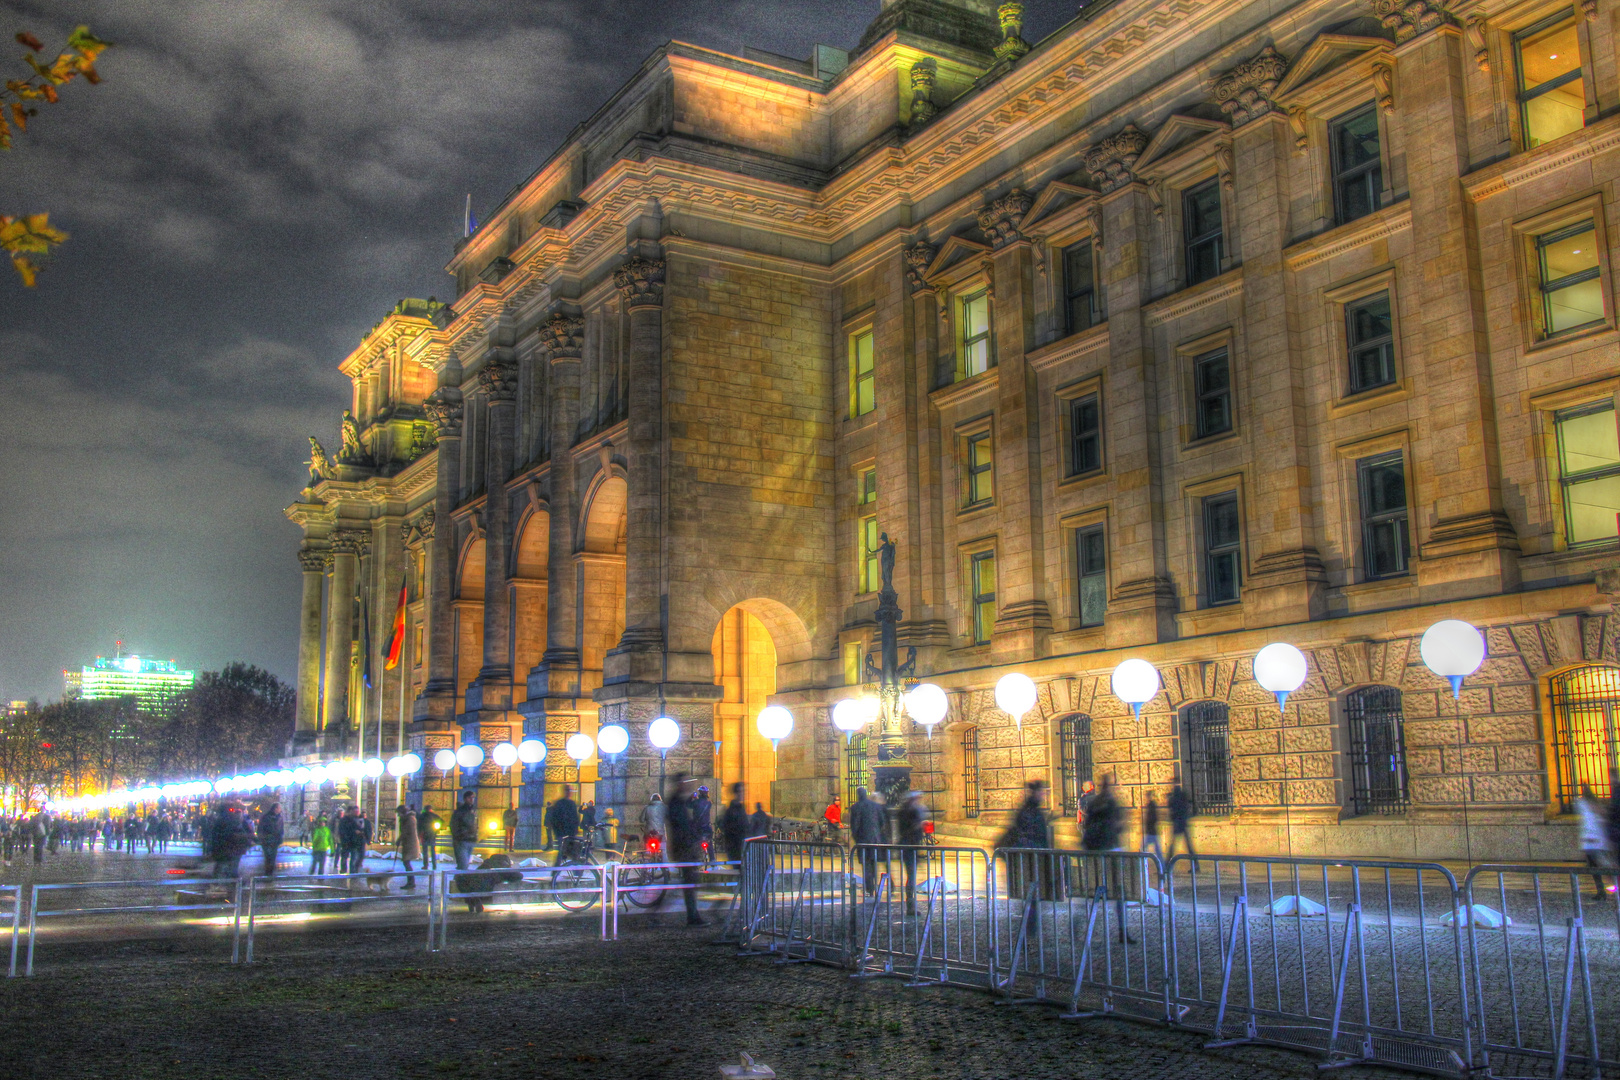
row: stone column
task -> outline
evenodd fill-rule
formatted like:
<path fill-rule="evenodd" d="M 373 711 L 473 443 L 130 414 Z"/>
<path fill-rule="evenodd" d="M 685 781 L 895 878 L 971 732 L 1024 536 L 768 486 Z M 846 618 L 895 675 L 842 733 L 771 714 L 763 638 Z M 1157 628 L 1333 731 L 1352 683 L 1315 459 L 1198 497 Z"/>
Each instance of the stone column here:
<path fill-rule="evenodd" d="M 941 303 L 937 290 L 927 281 L 925 273 L 938 254 L 937 246 L 922 240 L 903 251 L 906 286 L 910 292 L 911 363 L 905 381 L 894 383 L 896 391 L 904 391 L 904 400 L 897 405 L 909 416 L 903 475 L 880 474 L 878 504 L 882 513 L 895 504 L 905 507 L 905 530 L 897 530 L 896 588 L 911 619 L 900 626 L 900 640 L 924 653 L 929 647 L 948 648 L 950 641 L 947 620 L 951 605 L 945 594 L 944 509 L 947 501 L 941 489 L 947 481 L 940 469 L 940 461 L 949 459 L 928 403 L 930 393 L 947 379 L 941 371 Z M 935 666 L 933 654 L 925 654 L 918 667 L 925 672 Z M 892 418 L 899 424 L 898 412 L 882 406 L 886 424 Z M 888 390 L 879 368 L 879 393 Z"/>
<path fill-rule="evenodd" d="M 517 386 L 517 369 L 500 351 L 490 356 L 476 375 L 487 404 L 486 451 L 485 549 L 486 571 L 484 598 L 483 664 L 475 683 L 468 689 L 467 713 L 489 710 L 498 713 L 511 707 L 511 685 L 510 592 L 508 582 L 508 554 L 511 544 L 507 487 L 513 452 L 514 408 Z"/>
<path fill-rule="evenodd" d="M 454 716 L 456 699 L 454 643 L 453 581 L 455 552 L 451 534 L 451 514 L 459 501 L 463 408 L 462 395 L 453 380 L 459 380 L 459 372 L 441 375 L 441 387 L 424 402 L 424 410 L 437 429 L 436 488 L 432 521 L 445 523 L 445 537 L 434 537 L 429 545 L 427 616 L 427 656 L 428 678 L 414 708 L 414 719 L 449 723 Z"/>
<path fill-rule="evenodd" d="M 348 694 L 352 660 L 352 646 L 354 630 L 354 601 L 359 558 L 366 545 L 365 535 L 357 531 L 338 531 L 331 536 L 332 576 L 328 602 L 326 680 L 322 729 L 329 739 L 346 740 L 350 723 Z"/>
<path fill-rule="evenodd" d="M 303 575 L 300 623 L 296 724 L 294 739 L 296 754 L 305 752 L 313 744 L 320 720 L 321 628 L 323 580 L 326 552 L 304 548 L 298 552 Z"/>
<path fill-rule="evenodd" d="M 549 490 L 550 526 L 548 556 L 547 646 L 541 661 L 529 672 L 527 700 L 520 709 L 524 715 L 524 737 L 545 741 L 553 720 L 558 730 L 577 730 L 581 672 L 578 633 L 578 573 L 573 555 L 573 525 L 579 513 L 571 451 L 578 423 L 584 323 L 579 317 L 558 313 L 543 324 L 539 331 L 550 363 L 550 394 L 546 404 L 549 411 L 545 427 L 549 438 Z M 526 769 L 519 807 L 519 846 L 537 848 L 542 841 L 546 775 L 551 762 L 545 766 Z"/>
<path fill-rule="evenodd" d="M 630 335 L 628 371 L 629 411 L 626 602 L 626 629 L 615 653 L 623 654 L 605 679 L 662 680 L 660 652 L 664 649 L 662 582 L 663 488 L 664 484 L 662 338 L 665 263 L 660 259 L 632 258 L 614 275 L 629 317 Z"/>

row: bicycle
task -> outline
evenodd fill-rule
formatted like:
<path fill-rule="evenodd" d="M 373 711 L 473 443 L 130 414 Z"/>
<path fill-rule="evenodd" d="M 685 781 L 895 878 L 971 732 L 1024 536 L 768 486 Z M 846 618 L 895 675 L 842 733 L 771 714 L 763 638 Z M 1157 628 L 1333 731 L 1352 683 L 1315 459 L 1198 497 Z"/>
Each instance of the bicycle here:
<path fill-rule="evenodd" d="M 564 909 L 575 913 L 587 911 L 596 903 L 600 890 L 602 869 L 594 856 L 598 850 L 612 854 L 613 860 L 628 868 L 620 871 L 619 888 L 628 903 L 641 908 L 655 907 L 661 899 L 662 891 L 651 887 L 670 883 L 669 870 L 662 865 L 655 841 L 643 850 L 633 852 L 596 843 L 597 837 L 606 827 L 599 825 L 593 829 L 590 841 L 575 836 L 562 840 L 562 859 L 552 885 L 560 891 L 552 898 Z M 595 892 L 561 890 L 586 890 L 595 886 Z"/>

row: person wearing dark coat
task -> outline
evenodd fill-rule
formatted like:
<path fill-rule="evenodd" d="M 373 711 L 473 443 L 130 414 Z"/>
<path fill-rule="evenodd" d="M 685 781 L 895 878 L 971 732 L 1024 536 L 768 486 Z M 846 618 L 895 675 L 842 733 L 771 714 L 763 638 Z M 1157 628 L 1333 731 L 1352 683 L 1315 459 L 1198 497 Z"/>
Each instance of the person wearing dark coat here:
<path fill-rule="evenodd" d="M 861 860 L 864 892 L 868 896 L 874 896 L 878 886 L 878 864 L 879 846 L 885 842 L 887 819 L 883 805 L 869 797 L 868 789 L 859 786 L 856 793 L 856 798 L 847 815 L 853 841 Z"/>
<path fill-rule="evenodd" d="M 241 858 L 254 844 L 253 826 L 239 803 L 229 800 L 220 804 L 212 817 L 209 853 L 214 862 L 214 877 L 221 879 L 233 879 L 237 877 Z"/>
<path fill-rule="evenodd" d="M 759 837 L 770 838 L 772 821 L 770 815 L 764 811 L 762 802 L 756 802 L 755 812 L 748 817 L 747 837 Z"/>
<path fill-rule="evenodd" d="M 357 808 L 351 805 L 338 819 L 338 826 L 335 831 L 338 848 L 338 873 L 359 873 L 363 864 L 364 844 L 362 825 Z"/>
<path fill-rule="evenodd" d="M 458 807 L 452 814 L 449 825 L 454 857 L 458 870 L 468 870 L 477 840 L 477 815 L 475 805 L 475 792 L 462 791 Z"/>
<path fill-rule="evenodd" d="M 273 877 L 276 873 L 278 853 L 284 837 L 284 821 L 279 802 L 275 802 L 261 815 L 258 826 L 258 840 L 262 851 L 265 875 Z"/>
<path fill-rule="evenodd" d="M 727 859 L 740 864 L 743 856 L 744 841 L 748 833 L 748 815 L 743 798 L 744 784 L 736 783 L 732 787 L 733 798 L 721 815 L 720 831 L 726 849 Z"/>
<path fill-rule="evenodd" d="M 918 850 L 927 843 L 924 825 L 928 817 L 927 808 L 923 805 L 920 791 L 913 790 L 908 793 L 897 813 L 896 822 L 897 841 L 901 848 L 901 858 L 906 878 L 907 915 L 917 915 L 915 894 Z"/>
<path fill-rule="evenodd" d="M 702 840 L 701 849 L 702 860 L 707 863 L 713 859 L 713 837 L 714 833 L 713 810 L 707 785 L 699 787 L 693 804 L 695 816 Z"/>
<path fill-rule="evenodd" d="M 1025 899 L 1031 881 L 1037 886 L 1039 899 L 1058 900 L 1058 867 L 1052 858 L 1021 853 L 1018 849 L 1046 849 L 1052 847 L 1050 823 L 1044 808 L 1045 781 L 1035 780 L 1026 783 L 1026 795 L 1015 814 L 1012 824 L 998 846 L 1007 849 L 1008 885 L 1010 898 Z"/>
<path fill-rule="evenodd" d="M 417 830 L 423 851 L 424 867 L 431 871 L 437 867 L 437 845 L 444 826 L 442 818 L 429 806 L 425 804 L 417 815 Z"/>
<path fill-rule="evenodd" d="M 565 785 L 560 798 L 549 806 L 545 813 L 545 825 L 549 829 L 556 844 L 556 853 L 554 865 L 562 865 L 565 859 L 573 855 L 573 840 L 579 835 L 580 815 L 578 807 L 572 796 L 572 787 Z"/>
<path fill-rule="evenodd" d="M 1106 867 L 1109 891 L 1113 894 L 1117 914 L 1119 940 L 1127 942 L 1133 941 L 1129 934 L 1125 918 L 1124 869 L 1122 857 L 1106 855 L 1120 849 L 1123 812 L 1114 793 L 1113 776 L 1104 775 L 1096 796 L 1088 812 L 1082 835 L 1082 849 L 1101 854 Z"/>
<path fill-rule="evenodd" d="M 1194 873 L 1198 871 L 1198 859 L 1192 843 L 1190 831 L 1190 819 L 1195 810 L 1192 798 L 1182 785 L 1178 775 L 1167 798 L 1167 809 L 1171 827 L 1171 835 L 1166 852 L 1166 859 L 1175 856 L 1176 842 L 1179 837 L 1192 859 Z"/>
<path fill-rule="evenodd" d="M 703 861 L 703 831 L 698 815 L 697 800 L 684 792 L 685 774 L 678 774 L 672 779 L 671 788 L 665 800 L 669 857 L 673 862 L 680 865 L 679 872 L 684 888 L 680 890 L 685 906 L 688 925 L 700 926 L 706 923 L 698 913 L 696 900 L 697 864 Z M 660 908 L 666 892 L 660 895 Z"/>

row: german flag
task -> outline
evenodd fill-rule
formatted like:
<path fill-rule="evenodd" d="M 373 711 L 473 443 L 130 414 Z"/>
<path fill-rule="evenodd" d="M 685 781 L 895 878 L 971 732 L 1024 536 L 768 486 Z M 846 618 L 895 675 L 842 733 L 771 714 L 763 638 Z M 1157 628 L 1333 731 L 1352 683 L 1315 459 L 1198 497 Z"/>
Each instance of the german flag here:
<path fill-rule="evenodd" d="M 399 664 L 403 650 L 406 626 L 407 590 L 406 582 L 403 578 L 386 650 L 385 670 L 391 670 Z"/>

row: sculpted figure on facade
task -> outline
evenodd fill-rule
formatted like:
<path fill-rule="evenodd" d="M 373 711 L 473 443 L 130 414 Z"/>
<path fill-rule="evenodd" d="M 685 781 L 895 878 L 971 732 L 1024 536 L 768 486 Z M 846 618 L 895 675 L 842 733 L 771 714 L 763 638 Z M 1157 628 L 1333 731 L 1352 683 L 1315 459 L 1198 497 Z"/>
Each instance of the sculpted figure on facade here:
<path fill-rule="evenodd" d="M 615 282 L 623 298 L 627 308 L 646 307 L 661 307 L 663 300 L 665 261 L 633 257 L 615 272 Z"/>
<path fill-rule="evenodd" d="M 1021 188 L 1015 188 L 1006 195 L 992 201 L 978 216 L 980 228 L 990 240 L 993 248 L 998 250 L 1021 236 L 1018 223 L 1031 207 L 1033 198 Z"/>
<path fill-rule="evenodd" d="M 927 270 L 939 253 L 937 246 L 925 241 L 920 241 L 904 249 L 904 257 L 907 267 L 907 279 L 913 293 L 930 288 L 925 276 Z"/>
<path fill-rule="evenodd" d="M 351 410 L 345 410 L 341 426 L 341 445 L 338 457 L 338 463 L 360 465 L 369 464 L 370 459 L 361 442 L 359 423 Z"/>
<path fill-rule="evenodd" d="M 1135 180 L 1134 165 L 1150 141 L 1148 135 L 1133 124 L 1128 124 L 1119 132 L 1103 140 L 1089 149 L 1085 157 L 1086 166 L 1092 177 L 1093 186 L 1104 195 Z"/>
<path fill-rule="evenodd" d="M 911 65 L 910 72 L 912 99 L 910 113 L 910 122 L 912 126 L 920 126 L 935 116 L 938 110 L 932 100 L 932 96 L 937 80 L 937 61 L 931 57 L 926 57 Z"/>
<path fill-rule="evenodd" d="M 1288 61 L 1268 44 L 1258 55 L 1225 73 L 1215 81 L 1213 92 L 1221 110 L 1228 118 L 1234 128 L 1240 127 L 1273 111 L 1277 106 L 1272 96 L 1287 71 Z"/>
<path fill-rule="evenodd" d="M 1028 53 L 1032 46 L 1021 37 L 1025 4 L 1015 1 L 1003 3 L 997 8 L 997 16 L 1002 38 L 994 50 L 997 60 L 1015 61 Z"/>
<path fill-rule="evenodd" d="M 323 446 L 315 436 L 311 435 L 309 439 L 311 450 L 311 460 L 307 463 L 310 471 L 309 486 L 313 486 L 324 479 L 330 479 L 336 475 L 336 465 L 329 458 Z"/>

